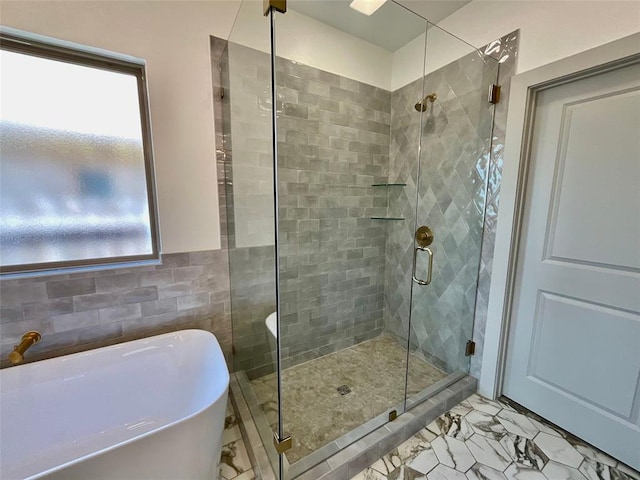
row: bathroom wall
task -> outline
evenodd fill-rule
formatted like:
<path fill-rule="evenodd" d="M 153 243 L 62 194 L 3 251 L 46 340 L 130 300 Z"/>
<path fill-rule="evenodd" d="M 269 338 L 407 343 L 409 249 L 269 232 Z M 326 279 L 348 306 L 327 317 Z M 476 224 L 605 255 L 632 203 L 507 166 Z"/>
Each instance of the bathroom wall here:
<path fill-rule="evenodd" d="M 425 114 L 418 223 L 432 226 L 436 236 L 434 244 L 434 281 L 426 291 L 416 286 L 413 298 L 414 307 L 411 334 L 411 349 L 450 371 L 467 368 L 461 349 L 469 338 L 476 342 L 476 354 L 470 358 L 470 372 L 476 377 L 480 374 L 498 207 L 510 81 L 518 56 L 518 32 L 513 32 L 481 48 L 483 53 L 499 60 L 498 84 L 502 87 L 500 103 L 495 106 L 493 131 L 489 130 L 490 111 L 485 99 L 486 89 L 495 77 L 495 63 L 484 67 L 476 54 L 467 55 L 455 62 L 425 76 L 425 92 L 450 92 L 449 96 L 441 97 Z M 392 125 L 390 181 L 407 182 L 407 188 L 399 189 L 391 199 L 391 205 L 415 205 L 416 171 L 407 166 L 417 163 L 417 151 L 412 147 L 418 140 L 420 123 L 412 104 L 422 93 L 422 81 L 418 80 L 392 93 Z M 412 253 L 405 243 L 405 237 L 413 233 L 413 217 L 399 230 L 392 230 L 387 238 L 387 257 L 385 293 L 385 326 L 400 337 L 406 336 L 410 306 L 409 291 L 405 286 L 410 280 Z M 465 147 L 460 156 L 460 142 L 466 141 L 481 142 L 481 150 Z M 438 235 L 442 231 L 451 233 L 448 239 Z M 481 220 L 483 207 L 485 211 L 484 225 Z M 469 130 L 467 121 L 476 128 Z M 476 272 L 478 288 L 474 289 Z M 486 181 L 486 202 L 483 190 Z M 450 128 L 458 134 L 452 137 Z"/>
<path fill-rule="evenodd" d="M 473 52 L 427 75 L 424 79 L 424 94 L 435 92 L 439 98 L 429 105 L 422 118 L 413 105 L 423 94 L 423 80 L 419 79 L 392 93 L 392 127 L 390 181 L 408 184 L 402 193 L 391 198 L 391 206 L 415 205 L 415 194 L 418 189 L 417 225 L 427 225 L 433 230 L 435 238 L 431 248 L 434 254 L 433 281 L 428 287 L 413 286 L 413 297 L 406 285 L 410 285 L 413 262 L 413 243 L 406 240 L 413 238 L 415 214 L 407 215 L 401 228 L 390 230 L 387 240 L 387 261 L 385 291 L 385 328 L 405 339 L 411 309 L 410 348 L 450 372 L 467 369 L 468 360 L 464 356 L 465 343 L 471 339 L 478 267 L 480 262 L 486 181 L 488 174 L 493 108 L 485 99 L 489 85 L 497 81 L 498 62 Z M 416 167 L 421 126 L 422 130 L 420 162 L 421 170 L 419 178 Z M 421 272 L 424 264 L 419 262 Z"/>
<path fill-rule="evenodd" d="M 232 333 L 234 340 L 233 370 L 248 371 L 253 376 L 260 376 L 275 370 L 275 339 L 269 336 L 263 320 L 275 310 L 275 266 L 271 129 L 270 88 L 270 57 L 264 53 L 212 37 L 211 42 L 211 56 L 214 91 L 217 155 L 220 189 L 221 220 L 222 244 L 228 249 L 230 301 L 233 314 Z M 234 90 L 230 89 L 233 78 Z"/>
<path fill-rule="evenodd" d="M 395 91 L 422 77 L 426 74 L 436 71 L 452 62 L 473 52 L 475 48 L 470 44 L 466 43 L 455 37 L 433 24 L 429 24 L 428 30 L 397 50 L 392 55 L 392 65 L 391 90 Z M 425 44 L 428 49 L 425 53 Z"/>
<path fill-rule="evenodd" d="M 486 66 L 475 52 L 426 77 L 426 90 L 441 92 L 441 97 L 425 115 L 419 224 L 426 223 L 445 235 L 436 241 L 435 281 L 426 295 L 416 289 L 411 345 L 416 352 L 450 370 L 466 369 L 468 360 L 461 354 L 467 339 L 475 338 L 482 351 L 482 337 L 488 288 L 492 247 L 504 131 L 497 129 L 494 136 L 494 153 L 489 171 L 489 146 L 491 142 L 491 108 L 485 100 L 488 85 L 496 81 L 497 61 Z M 319 123 L 309 123 L 309 118 L 319 118 L 317 105 L 328 100 L 324 97 L 311 97 L 308 90 L 332 92 L 330 87 L 317 81 L 322 71 L 278 59 L 281 216 L 283 311 L 295 314 L 283 317 L 284 344 L 296 339 L 292 356 L 289 349 L 282 349 L 287 366 L 351 345 L 352 339 L 340 343 L 337 333 L 319 339 L 320 349 L 307 342 L 318 337 L 314 316 L 323 311 L 331 312 L 323 328 L 342 327 L 341 319 L 350 317 L 318 304 L 317 293 L 323 300 L 329 287 L 326 276 L 298 275 L 306 259 L 322 263 L 321 248 L 328 235 L 344 235 L 335 229 L 352 221 L 318 218 L 317 224 L 304 217 L 319 201 L 330 202 L 335 214 L 338 208 L 354 213 L 355 198 L 320 198 L 314 194 L 338 184 L 338 177 L 324 177 L 308 167 L 347 158 L 348 152 L 335 152 L 326 147 L 340 144 L 328 109 Z M 358 202 L 373 202 L 380 207 L 367 213 L 406 219 L 385 222 L 369 220 L 372 229 L 382 229 L 385 263 L 375 274 L 384 273 L 384 289 L 378 282 L 376 302 L 385 294 L 385 328 L 400 338 L 407 338 L 410 304 L 412 253 L 409 239 L 413 238 L 420 114 L 413 107 L 422 94 L 422 81 L 417 81 L 389 95 L 390 117 L 390 135 L 391 160 L 381 155 L 378 169 L 364 168 L 381 176 L 358 180 L 370 191 Z M 274 343 L 264 327 L 264 318 L 275 309 L 273 247 L 230 249 L 236 368 L 256 377 L 273 370 Z M 259 144 L 263 171 L 260 180 L 269 183 L 273 172 L 267 165 L 268 144 L 252 140 L 260 129 L 245 123 L 264 114 L 268 99 L 267 60 L 258 52 L 232 44 L 237 73 L 242 73 L 224 99 L 237 114 L 231 125 L 240 129 L 233 142 L 247 158 L 233 157 L 234 168 L 227 173 L 234 186 L 245 179 L 250 186 L 256 174 L 239 179 L 245 169 L 234 170 L 236 162 L 255 159 Z M 503 60 L 502 82 L 507 82 L 515 66 L 517 34 L 487 45 L 485 52 Z M 488 221 L 477 302 L 475 285 L 483 231 L 482 219 L 487 175 L 490 179 L 489 188 Z M 325 79 L 366 90 L 372 87 L 323 73 Z M 407 183 L 406 187 L 368 188 L 371 182 Z M 505 119 L 509 93 L 507 83 L 499 109 Z M 362 302 L 359 292 L 345 291 L 342 300 Z M 335 163 L 334 168 L 360 168 L 357 164 Z M 472 334 L 474 307 L 479 320 Z M 356 342 L 381 332 L 377 325 L 368 337 L 360 337 Z M 340 264 L 331 275 L 350 268 Z M 301 305 L 316 305 L 308 314 Z M 476 372 L 480 357 L 473 357 Z M 330 227 L 324 234 L 320 226 Z M 336 244 L 326 244 L 338 251 Z M 245 147 L 248 141 L 254 151 Z"/>
<path fill-rule="evenodd" d="M 234 153 L 234 201 L 233 218 L 235 234 L 232 244 L 238 247 L 273 245 L 273 198 L 271 144 L 271 117 L 270 94 L 269 23 L 254 2 L 244 2 L 240 8 L 229 43 L 230 60 L 229 69 L 233 84 L 243 83 L 243 90 L 234 92 L 234 111 L 239 114 L 231 116 L 230 128 L 234 133 L 229 142 Z M 391 72 L 391 52 L 361 39 L 289 9 L 286 15 L 277 15 L 275 25 L 277 52 L 278 57 L 303 65 L 388 90 Z M 285 108 L 293 108 L 297 102 L 296 91 L 280 89 L 280 96 Z M 286 142 L 286 129 L 280 129 L 282 143 Z M 287 82 L 302 83 L 302 77 Z M 234 56 L 236 49 L 244 49 Z"/>
<path fill-rule="evenodd" d="M 231 333 L 227 254 L 220 249 L 219 212 L 214 154 L 212 90 L 210 68 L 209 33 L 214 32 L 227 37 L 238 7 L 236 2 L 22 2 L 2 1 L 2 24 L 27 31 L 144 58 L 147 64 L 162 247 L 162 265 L 44 276 L 0 281 L 0 353 L 3 359 L 25 330 L 36 329 L 43 333 L 42 341 L 29 350 L 28 359 L 40 359 L 182 328 L 196 327 L 214 331 L 230 361 Z"/>
<path fill-rule="evenodd" d="M 385 221 L 371 220 L 371 216 L 385 216 L 387 211 L 386 192 L 371 185 L 386 181 L 388 174 L 390 118 L 390 94 L 386 90 L 287 60 L 282 59 L 276 63 L 278 91 L 282 104 L 277 126 L 280 200 L 281 264 L 281 322 L 283 367 L 289 366 L 339 350 L 379 335 L 382 332 Z"/>
<path fill-rule="evenodd" d="M 486 54 L 499 59 L 498 83 L 501 87 L 501 101 L 495 106 L 490 163 L 488 175 L 487 194 L 485 202 L 485 219 L 483 234 L 480 268 L 478 274 L 478 286 L 476 297 L 473 332 L 472 337 L 476 344 L 475 354 L 470 358 L 470 373 L 477 378 L 480 378 L 487 320 L 487 312 L 492 269 L 501 185 L 504 148 L 511 80 L 515 74 L 516 66 L 519 55 L 519 47 L 520 31 L 515 31 L 486 45 L 482 51 Z"/>
<path fill-rule="evenodd" d="M 475 45 L 484 45 L 514 30 L 520 30 L 519 59 L 515 73 L 521 73 L 640 31 L 640 10 L 637 1 L 598 0 L 590 1 L 549 1 L 527 0 L 510 1 L 490 0 L 474 0 L 439 23 L 441 27 Z"/>
<path fill-rule="evenodd" d="M 209 52 L 209 35 L 213 33 L 227 37 L 239 5 L 234 2 L 160 2 L 138 1 L 134 2 L 100 1 L 85 2 L 69 1 L 3 1 L 1 7 L 3 25 L 72 42 L 135 56 L 146 59 L 158 201 L 163 253 L 173 253 L 206 250 L 220 248 L 215 164 L 211 161 L 214 157 L 213 113 Z"/>
<path fill-rule="evenodd" d="M 2 281 L 0 285 L 0 354 L 4 360 L 24 332 L 34 329 L 42 333 L 42 341 L 31 348 L 28 355 L 30 359 L 44 358 L 100 346 L 149 335 L 186 328 L 199 328 L 211 331 L 216 335 L 225 353 L 230 354 L 231 338 L 227 256 L 225 250 L 205 251 L 162 255 L 162 265 L 136 267 L 36 277 Z"/>
<path fill-rule="evenodd" d="M 391 52 L 362 39 L 295 11 L 295 7 L 290 6 L 286 14 L 277 14 L 275 18 L 277 56 L 313 67 L 327 72 L 336 74 L 388 90 L 390 85 L 391 69 Z M 270 53 L 270 22 L 263 16 L 262 0 L 245 0 L 240 7 L 229 41 L 265 53 Z"/>
<path fill-rule="evenodd" d="M 474 0 L 439 22 L 438 26 L 473 45 L 485 45 L 513 30 L 521 30 L 520 59 L 515 73 L 521 73 L 531 69 L 640 31 L 640 15 L 637 2 L 612 0 L 572 1 L 519 0 L 506 2 L 502 0 Z M 423 53 L 426 38 L 422 35 L 393 53 L 392 57 L 393 69 L 391 83 L 392 91 L 422 77 L 422 68 L 416 61 Z M 428 69 L 435 70 L 470 52 L 461 42 L 453 46 L 447 36 L 430 28 L 427 43 L 430 51 Z M 429 3 L 411 2 L 410 8 L 415 8 L 418 13 L 430 19 Z"/>
<path fill-rule="evenodd" d="M 387 179 L 390 109 L 390 92 L 330 73 L 280 58 L 277 62 L 280 218 L 282 326 L 283 366 L 296 364 L 374 337 L 381 332 L 385 224 L 369 217 L 386 215 L 386 191 L 370 186 Z M 253 232 L 248 229 L 273 220 L 268 209 L 262 210 L 262 204 L 273 205 L 268 195 L 272 174 L 268 161 L 270 119 L 264 117 L 270 104 L 268 55 L 230 42 L 228 49 L 231 87 L 224 97 L 230 101 L 231 120 L 232 170 L 228 172 L 233 184 L 233 231 L 230 235 L 231 280 L 236 367 L 254 377 L 272 369 L 272 342 L 264 326 L 265 316 L 275 310 L 274 267 L 274 249 L 264 240 L 272 240 L 273 228 L 267 224 Z"/>
<path fill-rule="evenodd" d="M 210 31 L 228 36 L 238 5 L 232 2 L 20 2 L 2 1 L 2 24 L 27 31 L 140 57 L 146 59 L 152 121 L 162 249 L 162 265 L 44 276 L 0 281 L 0 351 L 2 359 L 26 330 L 37 329 L 43 333 L 42 341 L 29 351 L 29 359 L 39 359 L 181 328 L 198 327 L 215 332 L 229 359 L 231 347 L 231 332 L 227 256 L 220 248 L 219 216 L 214 151 L 209 42 Z"/>
<path fill-rule="evenodd" d="M 232 113 L 228 118 L 228 124 L 221 127 L 229 130 L 229 135 L 225 137 L 227 149 L 233 153 L 232 169 L 228 174 L 232 176 L 233 194 L 233 208 L 229 210 L 229 217 L 233 223 L 230 239 L 230 245 L 235 248 L 255 247 L 274 245 L 274 216 L 271 87 L 271 68 L 270 55 L 229 41 L 226 52 L 224 73 L 229 78 L 225 80 L 223 104 L 228 106 Z M 214 41 L 223 41 L 215 38 Z M 231 92 L 230 85 L 234 87 Z"/>
<path fill-rule="evenodd" d="M 213 156 L 213 136 L 211 99 L 209 34 L 226 38 L 231 30 L 238 8 L 238 2 L 124 2 L 10 1 L 2 0 L 2 24 L 34 32 L 147 58 L 153 119 L 160 206 L 160 217 L 164 251 L 168 253 L 196 251 L 217 248 L 224 242 L 224 232 L 217 233 L 218 221 L 224 226 L 224 204 L 217 210 Z M 482 44 L 518 27 L 524 28 L 518 71 L 522 71 L 621 37 L 640 30 L 637 2 L 548 2 L 528 1 L 508 2 L 475 0 L 439 24 L 474 44 Z M 60 342 L 54 347 L 89 348 L 98 338 L 85 332 L 79 323 L 77 336 L 68 332 L 68 342 Z M 15 307 L 0 320 L 4 324 L 16 320 Z M 218 161 L 218 185 L 224 185 L 223 166 Z M 490 270 L 489 264 L 482 275 L 488 285 Z M 100 339 L 121 338 L 105 332 Z M 582 19 L 579 25 L 571 21 L 578 17 Z M 214 106 L 213 113 L 217 116 L 219 111 Z M 223 149 L 218 145 L 218 157 Z M 479 336 L 484 330 L 476 329 Z M 476 355 L 471 364 L 480 358 Z"/>

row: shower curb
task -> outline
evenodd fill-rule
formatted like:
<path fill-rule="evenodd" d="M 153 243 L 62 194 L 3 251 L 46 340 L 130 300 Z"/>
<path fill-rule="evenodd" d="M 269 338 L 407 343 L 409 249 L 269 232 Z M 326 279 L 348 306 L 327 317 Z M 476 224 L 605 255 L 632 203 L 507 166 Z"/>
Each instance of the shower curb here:
<path fill-rule="evenodd" d="M 233 405 L 238 416 L 241 433 L 255 476 L 255 480 L 278 480 L 272 468 L 265 448 L 261 439 L 247 403 L 234 373 L 230 377 L 230 391 Z"/>
<path fill-rule="evenodd" d="M 459 380 L 390 422 L 372 432 L 295 477 L 296 480 L 348 480 L 390 452 L 432 422 L 438 417 L 477 391 L 477 379 L 467 374 Z M 267 454 L 237 380 L 232 375 L 231 390 L 238 406 L 243 434 L 247 432 L 246 443 L 252 462 L 256 462 L 256 478 L 267 480 L 278 479 L 271 468 Z"/>

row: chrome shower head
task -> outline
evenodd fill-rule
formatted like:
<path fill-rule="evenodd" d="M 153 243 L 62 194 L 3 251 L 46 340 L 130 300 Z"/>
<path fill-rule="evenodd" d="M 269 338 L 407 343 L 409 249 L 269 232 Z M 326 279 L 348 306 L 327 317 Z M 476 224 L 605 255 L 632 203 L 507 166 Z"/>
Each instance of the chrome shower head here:
<path fill-rule="evenodd" d="M 424 99 L 419 102 L 415 104 L 415 109 L 420 112 L 423 112 L 427 110 L 428 102 L 434 102 L 437 98 L 437 94 L 434 92 L 425 97 Z"/>

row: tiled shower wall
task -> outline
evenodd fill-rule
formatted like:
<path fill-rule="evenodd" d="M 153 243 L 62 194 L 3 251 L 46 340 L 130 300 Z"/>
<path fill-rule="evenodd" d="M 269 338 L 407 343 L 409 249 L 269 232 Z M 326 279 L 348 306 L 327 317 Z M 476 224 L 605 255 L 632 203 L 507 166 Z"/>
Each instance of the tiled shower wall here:
<path fill-rule="evenodd" d="M 486 95 L 490 84 L 497 82 L 498 62 L 474 52 L 424 77 L 424 94 L 435 92 L 439 97 L 429 105 L 422 118 L 413 106 L 422 97 L 423 79 L 415 81 L 392 93 L 392 131 L 390 180 L 407 184 L 406 191 L 392 197 L 391 209 L 400 209 L 406 205 L 415 206 L 415 196 L 418 189 L 417 225 L 427 225 L 433 230 L 435 238 L 431 248 L 434 254 L 433 281 L 428 287 L 414 286 L 412 298 L 406 285 L 410 285 L 413 260 L 413 243 L 407 240 L 413 238 L 415 214 L 406 215 L 407 220 L 391 231 L 387 243 L 387 267 L 385 327 L 405 339 L 411 309 L 411 348 L 450 371 L 466 370 L 465 345 L 471 339 L 477 275 L 481 249 L 484 199 L 491 141 L 493 106 L 487 102 Z M 422 128 L 421 169 L 419 177 L 416 167 L 420 127 Z"/>
<path fill-rule="evenodd" d="M 479 378 L 481 365 L 497 216 L 510 79 L 515 72 L 518 38 L 517 30 L 480 49 L 483 54 L 498 59 L 485 65 L 477 54 L 471 54 L 430 74 L 425 78 L 424 93 L 438 92 L 439 98 L 425 113 L 423 118 L 422 171 L 419 188 L 418 225 L 431 225 L 437 238 L 434 244 L 434 281 L 427 289 L 414 291 L 412 325 L 410 342 L 412 349 L 450 371 L 466 368 L 466 360 L 461 350 L 469 339 L 476 341 L 476 353 L 471 359 L 471 373 Z M 408 183 L 406 188 L 394 190 L 389 207 L 399 212 L 415 206 L 417 153 L 414 147 L 419 141 L 420 120 L 413 106 L 423 91 L 422 81 L 418 80 L 392 93 L 392 124 L 390 182 Z M 386 245 L 385 327 L 400 337 L 406 337 L 411 300 L 406 284 L 411 281 L 410 273 L 413 257 L 411 246 L 406 246 L 406 238 L 413 235 L 413 215 L 406 215 L 412 222 L 402 222 L 401 228 L 390 230 Z M 491 112 L 486 97 L 487 87 L 497 79 L 498 84 L 502 86 L 502 99 L 495 107 L 493 131 L 491 127 Z"/>
<path fill-rule="evenodd" d="M 388 172 L 390 118 L 390 95 L 388 91 L 284 59 L 276 62 L 279 105 L 278 132 L 278 153 L 280 201 L 281 264 L 282 356 L 285 367 L 343 349 L 379 335 L 383 328 L 384 257 L 386 224 L 370 217 L 386 215 L 386 193 L 371 185 L 386 181 Z"/>
<path fill-rule="evenodd" d="M 386 215 L 387 193 L 370 185 L 387 179 L 390 111 L 389 92 L 320 70 L 279 58 L 277 62 L 280 229 L 282 359 L 285 367 L 327 354 L 376 336 L 382 332 L 382 308 L 385 224 L 369 217 Z M 226 171 L 233 184 L 233 207 L 228 213 L 235 232 L 229 232 L 232 303 L 236 368 L 253 377 L 272 371 L 274 341 L 265 328 L 264 318 L 275 309 L 275 289 L 273 283 L 274 248 L 258 244 L 247 248 L 245 236 L 253 217 L 246 215 L 247 211 L 258 212 L 268 201 L 260 185 L 269 185 L 273 173 L 265 159 L 269 149 L 264 127 L 271 124 L 264 116 L 270 109 L 269 57 L 264 53 L 229 43 L 228 70 L 233 88 L 225 91 L 224 102 L 228 101 L 234 114 L 227 122 L 234 136 L 225 139 L 233 152 L 233 168 Z M 258 216 L 273 221 L 266 213 Z M 235 194 L 237 185 L 241 185 L 239 196 Z M 267 229 L 262 239 L 272 234 Z M 225 84 L 224 71 L 220 81 Z M 238 207 L 239 197 L 244 205 Z"/>
<path fill-rule="evenodd" d="M 212 68 L 215 92 L 222 87 L 223 95 L 215 96 L 216 106 L 216 143 L 218 147 L 218 162 L 219 182 L 224 181 L 224 189 L 220 189 L 221 205 L 225 205 L 224 216 L 228 220 L 224 226 L 224 233 L 227 240 L 230 269 L 231 308 L 233 313 L 234 369 L 248 371 L 253 376 L 260 376 L 275 370 L 275 340 L 268 332 L 264 323 L 265 318 L 275 310 L 275 278 L 273 192 L 273 164 L 271 150 L 270 61 L 266 54 L 212 37 Z M 231 91 L 231 77 L 235 88 Z M 232 117 L 231 108 L 235 109 Z"/>
<path fill-rule="evenodd" d="M 480 267 L 479 271 L 474 320 L 473 338 L 476 343 L 476 351 L 470 362 L 470 373 L 477 378 L 480 378 L 487 317 L 488 302 L 491 279 L 491 269 L 494 252 L 503 161 L 504 147 L 511 78 L 515 74 L 520 31 L 516 30 L 494 41 L 481 49 L 485 55 L 490 55 L 499 60 L 498 83 L 501 87 L 501 101 L 495 106 L 492 147 L 488 181 Z"/>
<path fill-rule="evenodd" d="M 391 94 L 381 90 L 278 58 L 280 200 L 282 259 L 284 366 L 293 365 L 380 334 L 378 301 L 384 296 L 385 328 L 404 339 L 408 330 L 410 279 L 412 252 L 405 239 L 413 237 L 416 184 L 417 148 L 420 116 L 412 107 L 422 94 L 421 79 Z M 427 76 L 425 94 L 435 89 L 441 96 L 424 117 L 423 163 L 428 173 L 422 177 L 418 224 L 429 223 L 440 233 L 447 232 L 436 260 L 436 279 L 429 294 L 420 296 L 415 305 L 411 347 L 450 370 L 467 367 L 461 350 L 471 335 L 473 309 L 479 318 L 472 335 L 481 353 L 490 270 L 501 154 L 505 133 L 498 128 L 494 136 L 490 171 L 488 161 L 491 132 L 491 107 L 485 102 L 486 88 L 496 80 L 497 63 L 487 65 L 474 53 Z M 273 370 L 273 340 L 264 327 L 264 317 L 275 309 L 273 278 L 273 248 L 231 249 L 236 369 L 247 370 L 253 378 Z M 335 283 L 337 276 L 348 270 L 351 277 L 360 274 L 342 262 L 322 265 L 326 258 L 340 258 L 340 247 L 349 250 L 356 239 L 356 249 L 370 241 L 369 255 L 375 255 L 375 247 L 385 249 L 385 266 L 376 265 L 374 256 L 365 266 L 375 264 L 374 282 L 369 280 L 370 310 L 363 327 L 369 331 L 353 337 L 353 329 L 343 324 L 352 307 L 365 302 L 358 292 L 342 290 L 353 283 Z M 234 45 L 235 62 L 257 65 L 250 78 L 234 83 L 235 90 L 241 88 L 239 104 L 268 107 L 268 58 L 265 54 Z M 356 152 L 371 143 L 371 132 L 353 130 L 355 120 L 362 129 L 367 100 L 373 91 L 384 102 L 387 94 L 391 111 L 381 106 L 369 113 L 369 121 L 386 120 L 376 127 L 381 135 L 390 126 L 391 164 L 385 164 L 384 143 L 380 144 L 382 153 Z M 484 53 L 502 60 L 501 82 L 507 81 L 513 70 L 517 32 L 487 46 Z M 486 231 L 482 230 L 482 204 L 487 176 L 489 218 Z M 368 185 L 383 181 L 407 183 L 406 187 L 375 188 Z M 366 219 L 372 215 L 404 217 L 405 221 L 386 222 Z M 482 262 L 477 302 L 475 284 L 483 234 Z M 503 90 L 503 100 L 496 113 L 506 112 L 507 91 Z M 477 376 L 482 353 L 471 359 Z M 378 275 L 384 271 L 386 284 L 383 289 Z M 272 177 L 270 169 L 264 171 L 263 181 Z M 345 184 L 339 181 L 358 170 Z M 259 158 L 264 168 L 266 149 Z M 234 264 L 238 280 L 234 286 Z M 224 99 L 235 98 L 228 91 Z M 235 173 L 227 169 L 228 180 Z M 361 236 L 364 224 L 368 235 Z M 368 96 L 358 98 L 358 91 Z"/>

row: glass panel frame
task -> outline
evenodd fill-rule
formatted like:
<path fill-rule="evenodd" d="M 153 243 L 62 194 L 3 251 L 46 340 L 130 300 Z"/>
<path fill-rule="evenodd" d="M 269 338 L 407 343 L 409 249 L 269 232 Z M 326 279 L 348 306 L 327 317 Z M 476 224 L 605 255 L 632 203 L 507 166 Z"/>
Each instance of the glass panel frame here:
<path fill-rule="evenodd" d="M 242 0 L 220 59 L 221 72 L 223 141 L 225 160 L 225 201 L 229 264 L 234 376 L 246 401 L 273 471 L 278 472 L 280 468 L 280 458 L 274 446 L 274 434 L 278 434 L 279 410 L 278 383 L 277 300 L 277 281 L 275 255 L 275 216 L 273 179 L 274 175 L 272 74 L 270 40 L 270 15 L 264 16 L 262 0 Z"/>

